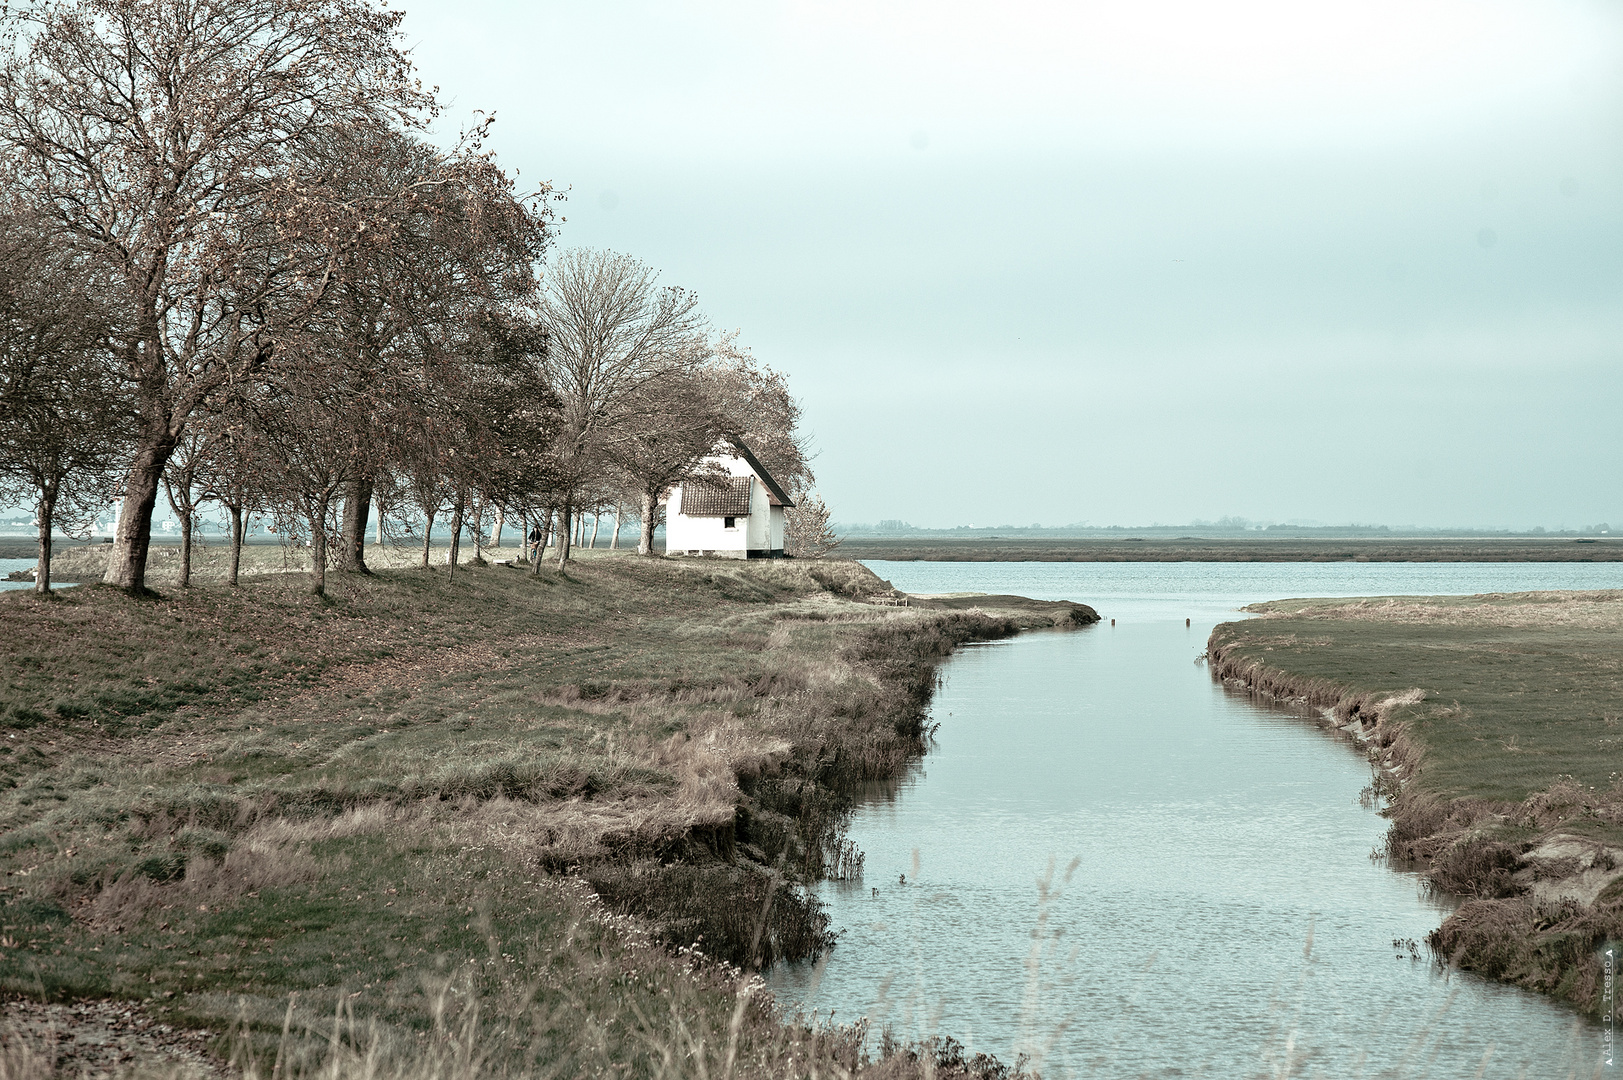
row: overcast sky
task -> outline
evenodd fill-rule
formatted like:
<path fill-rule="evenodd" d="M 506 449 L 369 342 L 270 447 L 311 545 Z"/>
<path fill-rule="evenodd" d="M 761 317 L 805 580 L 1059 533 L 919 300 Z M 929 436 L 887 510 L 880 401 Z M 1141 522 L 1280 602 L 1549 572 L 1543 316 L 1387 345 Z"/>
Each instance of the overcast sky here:
<path fill-rule="evenodd" d="M 716 328 L 737 328 L 759 357 L 789 374 L 817 448 L 818 485 L 842 522 L 900 518 L 921 525 L 1178 523 L 1233 514 L 1259 520 L 1510 527 L 1623 523 L 1623 4 L 1549 1 L 991 2 L 872 0 L 557 3 L 408 0 L 405 28 L 425 81 L 441 86 L 447 134 L 481 110 L 497 112 L 493 145 L 504 165 L 568 191 L 559 242 L 629 251 L 696 292 Z"/>

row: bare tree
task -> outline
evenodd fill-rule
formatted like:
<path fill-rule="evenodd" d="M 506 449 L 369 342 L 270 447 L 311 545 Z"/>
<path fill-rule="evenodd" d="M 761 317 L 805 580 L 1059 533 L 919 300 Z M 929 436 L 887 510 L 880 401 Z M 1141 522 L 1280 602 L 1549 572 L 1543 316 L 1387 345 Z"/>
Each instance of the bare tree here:
<path fill-rule="evenodd" d="M 106 506 L 116 461 L 126 452 L 122 390 L 108 350 L 109 315 L 94 291 L 95 281 L 81 261 L 53 244 L 37 219 L 13 216 L 0 221 L 0 501 L 30 500 L 34 506 L 38 533 L 37 592 L 50 593 L 53 528 L 93 523 L 95 515 Z"/>
<path fill-rule="evenodd" d="M 232 586 L 238 585 L 246 525 L 251 515 L 264 508 L 265 457 L 268 452 L 263 436 L 254 423 L 252 415 L 240 400 L 228 398 L 223 408 L 211 414 L 206 421 L 210 434 L 200 471 L 205 480 L 208 497 L 217 502 L 226 510 L 230 527 L 230 548 L 226 583 Z"/>
<path fill-rule="evenodd" d="M 254 381 L 275 353 L 280 324 L 296 326 L 332 283 L 336 255 L 355 240 L 327 177 L 296 171 L 293 150 L 333 126 L 410 121 L 432 105 L 396 41 L 401 14 L 365 0 L 64 0 L 4 10 L 5 54 L 0 59 L 0 142 L 7 185 L 24 192 L 72 241 L 111 263 L 130 311 L 131 330 L 119 349 L 134 395 L 134 452 L 106 582 L 133 590 L 143 589 L 151 517 L 165 463 L 200 402 L 230 381 Z M 321 241 L 286 245 L 287 234 Z"/>
<path fill-rule="evenodd" d="M 727 435 L 755 448 L 773 477 L 793 489 L 808 486 L 812 477 L 797 426 L 800 411 L 781 374 L 761 364 L 737 342 L 737 331 L 732 331 L 705 348 L 702 363 L 679 367 L 634 396 L 619 429 L 609 443 L 610 455 L 639 506 L 641 522 L 638 552 L 652 554 L 653 534 L 660 521 L 660 501 L 673 486 L 685 480 L 702 479 L 715 470 L 704 463 Z"/>
<path fill-rule="evenodd" d="M 611 444 L 611 455 L 641 509 L 638 554 L 652 555 L 653 534 L 658 523 L 660 500 L 672 486 L 694 475 L 705 457 L 711 454 L 727 426 L 711 383 L 697 372 L 682 372 L 646 389 L 640 396 L 648 399 L 629 412 L 627 427 Z"/>
<path fill-rule="evenodd" d="M 655 271 L 635 259 L 614 252 L 571 249 L 554 261 L 546 276 L 541 311 L 547 338 L 547 379 L 560 398 L 561 430 L 554 446 L 559 488 L 558 562 L 561 569 L 569 557 L 573 517 L 583 489 L 603 479 L 612 462 L 613 444 L 645 419 L 662 386 L 704 360 L 703 322 L 694 296 L 678 288 L 659 288 Z"/>
<path fill-rule="evenodd" d="M 528 513 L 538 502 L 554 497 L 559 487 L 558 459 L 553 450 L 562 423 L 561 402 L 546 378 L 547 339 L 541 328 L 529 321 L 506 322 L 493 316 L 482 321 L 480 331 L 487 350 L 466 366 L 466 380 L 461 403 L 463 444 L 469 452 L 457 455 L 456 470 L 461 486 L 468 491 L 476 544 L 482 549 L 485 525 L 502 508 Z"/>
<path fill-rule="evenodd" d="M 757 360 L 749 350 L 739 344 L 736 330 L 721 335 L 711 346 L 712 359 L 704 371 L 708 391 L 724 419 L 726 433 L 745 442 L 777 481 L 797 498 L 814 484 L 809 452 L 799 426 L 801 407 L 791 394 L 783 374 Z"/>
<path fill-rule="evenodd" d="M 198 427 L 192 426 L 182 436 L 164 465 L 164 495 L 180 526 L 180 588 L 192 587 L 192 532 L 198 518 L 198 507 L 207 500 L 203 493 L 203 456 L 208 450 L 208 439 Z"/>
<path fill-rule="evenodd" d="M 485 527 L 499 513 L 533 515 L 557 493 L 557 476 L 553 442 L 560 423 L 559 402 L 546 380 L 544 335 L 531 320 L 487 312 L 466 326 L 454 352 L 437 353 L 426 363 L 409 422 L 401 425 L 405 436 L 394 443 L 389 464 L 407 504 L 424 518 L 422 566 L 429 566 L 434 521 L 443 514 L 451 515 L 448 569 L 453 576 L 463 534 L 472 535 L 477 549 L 484 545 Z"/>
<path fill-rule="evenodd" d="M 356 438 L 355 415 L 372 407 L 346 380 L 322 377 L 331 374 L 314 365 L 288 365 L 289 373 L 251 403 L 258 437 L 266 448 L 262 481 L 271 491 L 269 502 L 285 542 L 306 541 L 312 562 L 311 593 L 324 596 L 339 493 L 367 465 L 367 454 Z"/>
<path fill-rule="evenodd" d="M 428 568 L 430 561 L 434 520 L 445 511 L 452 495 L 437 441 L 426 438 L 420 441 L 417 453 L 403 469 L 404 504 L 423 516 L 421 567 Z"/>
<path fill-rule="evenodd" d="M 798 558 L 820 558 L 832 552 L 843 541 L 832 531 L 829 508 L 820 496 L 812 492 L 803 492 L 796 495 L 795 506 L 785 510 L 785 553 Z"/>
<path fill-rule="evenodd" d="M 399 518 L 408 522 L 406 532 L 410 532 L 409 518 L 420 515 L 423 522 L 421 568 L 429 567 L 435 521 L 448 510 L 455 493 L 455 460 L 463 439 L 459 403 L 459 378 L 455 365 L 425 360 L 421 381 L 416 385 L 409 422 L 400 425 L 391 440 L 390 457 Z"/>
<path fill-rule="evenodd" d="M 394 384 L 392 392 L 377 399 L 379 412 L 356 416 L 374 460 L 345 485 L 339 567 L 365 572 L 364 536 L 376 478 L 389 453 L 392 433 L 413 426 L 424 364 L 448 357 L 454 364 L 487 319 L 527 307 L 536 292 L 534 266 L 549 242 L 549 188 L 520 197 L 511 180 L 481 148 L 488 122 L 466 135 L 453 153 L 442 153 L 398 130 L 376 125 L 332 131 L 316 145 L 317 154 L 357 216 L 353 229 L 360 239 L 339 254 L 326 307 L 332 354 L 347 356 L 352 378 Z"/>

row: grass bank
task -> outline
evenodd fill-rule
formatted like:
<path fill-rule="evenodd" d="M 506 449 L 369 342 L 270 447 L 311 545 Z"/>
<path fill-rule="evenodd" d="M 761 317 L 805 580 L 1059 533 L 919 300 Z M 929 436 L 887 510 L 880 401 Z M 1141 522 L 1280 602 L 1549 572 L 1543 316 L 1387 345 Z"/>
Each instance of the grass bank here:
<path fill-rule="evenodd" d="M 1268 697 L 1314 707 L 1364 745 L 1377 768 L 1376 792 L 1388 799 L 1388 857 L 1417 862 L 1437 887 L 1467 899 L 1430 938 L 1439 959 L 1565 999 L 1594 1015 L 1602 1009 L 1604 978 L 1600 952 L 1623 936 L 1623 592 L 1547 592 L 1457 597 L 1290 600 L 1254 606 L 1262 618 L 1220 625 L 1207 648 L 1214 676 Z"/>
<path fill-rule="evenodd" d="M 847 1072 L 863 1069 L 860 1032 L 781 1017 L 745 971 L 776 958 L 810 957 L 831 945 L 823 912 L 803 886 L 835 869 L 855 785 L 892 774 L 922 749 L 935 664 L 960 643 L 1093 618 L 1090 610 L 1065 603 L 1015 611 L 902 609 L 874 603 L 893 591 L 857 563 L 671 561 L 589 551 L 564 574 L 494 565 L 330 577 L 328 598 L 309 597 L 301 573 L 249 573 L 238 588 L 204 584 L 143 600 L 91 584 L 42 600 L 22 591 L 0 597 L 0 993 L 56 1001 L 124 998 L 164 1024 L 211 1029 L 269 1071 L 277 1052 L 311 1064 L 383 1062 L 401 1074 L 524 1075 Z M 867 1069 L 886 1076 L 961 1065 L 948 1045 L 896 1051 Z"/>
<path fill-rule="evenodd" d="M 1604 538 L 1445 538 L 1337 539 L 1264 537 L 1227 539 L 1146 537 L 1113 539 L 994 538 L 954 539 L 846 539 L 839 549 L 842 557 L 860 560 L 1042 562 L 1578 562 L 1623 560 L 1623 540 Z"/>

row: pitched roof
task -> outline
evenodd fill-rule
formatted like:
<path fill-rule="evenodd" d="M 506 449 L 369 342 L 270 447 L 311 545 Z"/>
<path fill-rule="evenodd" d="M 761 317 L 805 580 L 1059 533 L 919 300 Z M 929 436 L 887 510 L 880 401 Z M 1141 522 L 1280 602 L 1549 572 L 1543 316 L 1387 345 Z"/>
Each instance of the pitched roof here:
<path fill-rule="evenodd" d="M 724 517 L 750 515 L 751 477 L 745 476 L 715 480 L 694 478 L 683 483 L 680 513 L 687 516 Z"/>
<path fill-rule="evenodd" d="M 728 437 L 727 441 L 746 462 L 766 486 L 771 494 L 773 503 L 785 507 L 791 507 L 795 505 L 791 499 L 771 476 L 762 464 L 748 448 L 740 440 Z"/>

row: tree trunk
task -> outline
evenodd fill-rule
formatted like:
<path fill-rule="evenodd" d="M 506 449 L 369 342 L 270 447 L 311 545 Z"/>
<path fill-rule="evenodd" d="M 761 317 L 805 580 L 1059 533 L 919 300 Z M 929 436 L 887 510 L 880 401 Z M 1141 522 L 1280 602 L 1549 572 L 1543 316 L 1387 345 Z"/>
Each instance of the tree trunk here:
<path fill-rule="evenodd" d="M 238 586 L 241 554 L 243 542 L 243 514 L 241 505 L 226 504 L 231 523 L 231 548 L 228 572 L 228 586 Z"/>
<path fill-rule="evenodd" d="M 617 501 L 614 508 L 613 527 L 613 532 L 611 536 L 609 546 L 610 550 L 617 550 L 619 545 L 619 534 L 621 526 L 622 512 L 622 504 Z"/>
<path fill-rule="evenodd" d="M 505 520 L 505 510 L 501 507 L 497 507 L 495 522 L 493 530 L 491 549 L 500 549 Z"/>
<path fill-rule="evenodd" d="M 572 529 L 574 524 L 572 499 L 567 498 L 559 511 L 558 546 L 558 567 L 561 572 L 569 558 L 572 536 Z"/>
<path fill-rule="evenodd" d="M 369 573 L 365 560 L 364 546 L 365 536 L 374 488 L 374 482 L 369 476 L 346 482 L 342 487 L 343 496 L 342 545 L 338 561 L 340 569 L 349 572 Z"/>
<path fill-rule="evenodd" d="M 375 542 L 380 548 L 384 543 L 383 507 L 381 492 L 377 497 L 375 535 Z"/>
<path fill-rule="evenodd" d="M 166 477 L 163 484 L 167 501 L 175 515 L 180 519 L 181 531 L 180 562 L 178 574 L 178 584 L 180 588 L 189 588 L 191 563 L 191 531 L 193 523 L 191 496 L 192 476 L 183 474 L 180 489 L 182 497 L 177 500 L 176 493 L 177 486 Z"/>
<path fill-rule="evenodd" d="M 542 514 L 538 523 L 540 538 L 533 555 L 532 574 L 539 575 L 544 558 L 544 554 L 551 531 L 552 525 L 552 511 L 548 510 Z"/>
<path fill-rule="evenodd" d="M 53 547 L 52 536 L 54 509 L 59 493 L 59 482 L 43 486 L 40 490 L 37 504 L 38 538 L 38 555 L 34 590 L 37 594 L 46 595 L 51 593 L 51 563 Z"/>
<path fill-rule="evenodd" d="M 421 567 L 427 569 L 430 564 L 430 556 L 432 527 L 435 514 L 431 512 L 425 512 L 425 521 L 423 547 Z"/>
<path fill-rule="evenodd" d="M 601 516 L 598 512 L 594 511 L 592 519 L 592 530 L 589 548 L 594 550 L 598 536 Z"/>
<path fill-rule="evenodd" d="M 464 508 L 466 501 L 466 495 L 465 491 L 459 491 L 451 523 L 451 533 L 448 557 L 448 579 L 453 579 L 459 555 L 460 539 L 463 524 Z"/>
<path fill-rule="evenodd" d="M 638 551 L 639 555 L 652 555 L 653 535 L 656 522 L 658 502 L 658 492 L 646 490 L 642 494 L 642 513 Z"/>
<path fill-rule="evenodd" d="M 314 595 L 325 596 L 325 578 L 327 558 L 326 513 L 330 498 L 323 498 L 317 503 L 311 504 L 314 510 L 308 515 L 311 531 L 312 582 L 311 591 Z"/>
<path fill-rule="evenodd" d="M 178 580 L 179 588 L 189 588 L 190 580 L 193 516 L 189 507 L 184 511 L 177 511 L 181 518 L 180 562 Z"/>
<path fill-rule="evenodd" d="M 164 428 L 162 435 L 144 433 L 130 470 L 108 567 L 103 582 L 138 594 L 146 591 L 144 577 L 149 555 L 151 520 L 164 467 L 178 440 Z"/>

